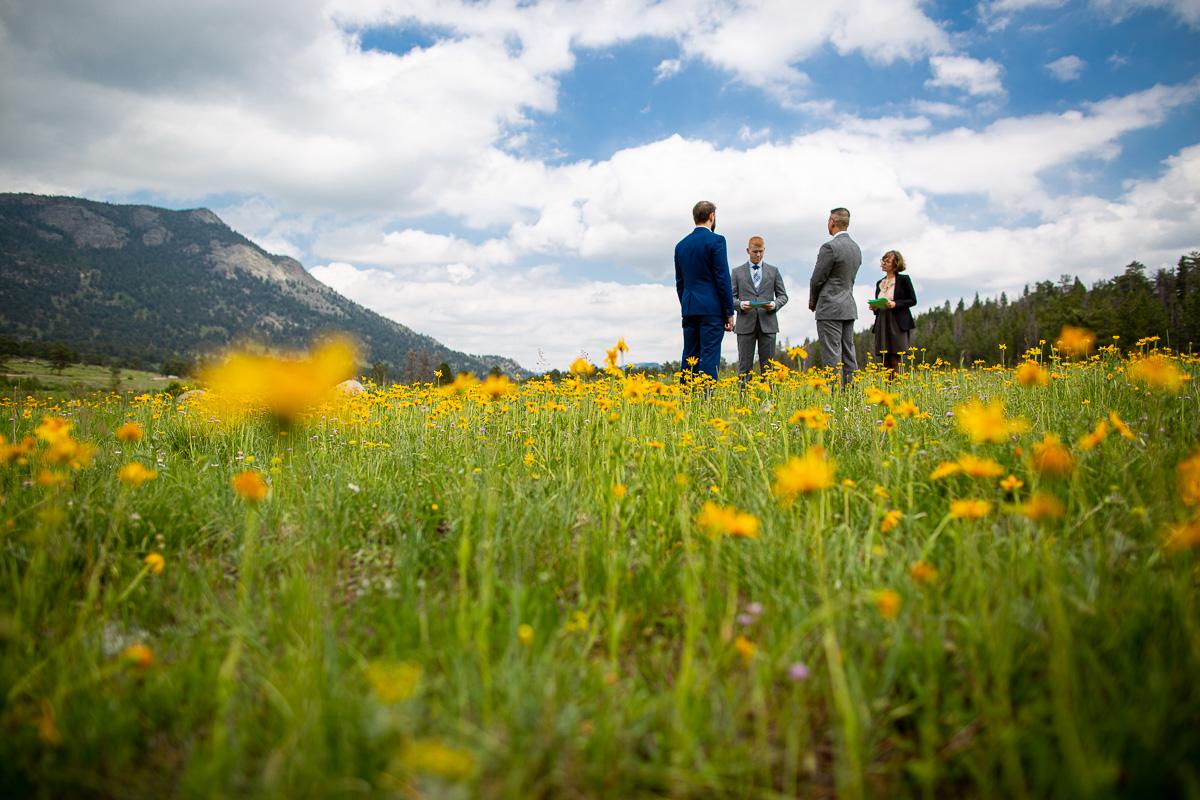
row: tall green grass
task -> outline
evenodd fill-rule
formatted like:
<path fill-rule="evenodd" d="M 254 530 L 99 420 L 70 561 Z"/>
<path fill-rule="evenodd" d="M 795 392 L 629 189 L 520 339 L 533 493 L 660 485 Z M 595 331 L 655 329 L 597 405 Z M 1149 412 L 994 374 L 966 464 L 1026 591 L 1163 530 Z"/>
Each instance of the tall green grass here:
<path fill-rule="evenodd" d="M 75 438 L 96 443 L 95 464 L 70 471 L 65 484 L 40 485 L 43 447 L 2 467 L 0 602 L 0 790 L 5 796 L 78 797 L 675 797 L 1200 796 L 1200 575 L 1194 551 L 1164 549 L 1163 527 L 1196 515 L 1179 494 L 1177 466 L 1200 446 L 1200 405 L 1194 380 L 1173 394 L 1129 382 L 1126 361 L 1111 352 L 1078 364 L 1052 362 L 1049 386 L 1022 387 L 1011 370 L 913 369 L 897 383 L 869 374 L 849 390 L 828 395 L 798 375 L 740 390 L 729 380 L 707 396 L 597 376 L 575 387 L 535 382 L 491 400 L 476 389 L 445 396 L 432 387 L 386 387 L 324 407 L 288 429 L 255 414 L 238 421 L 199 402 L 180 409 L 168 398 L 7 402 L 18 440 L 49 415 L 72 419 Z M 838 465 L 834 485 L 785 505 L 772 492 L 775 468 L 819 443 Z M 1030 429 L 999 444 L 973 444 L 956 423 L 955 409 L 972 398 L 1001 399 Z M 707 500 L 757 516 L 760 538 L 712 537 L 695 520 Z M 964 452 L 996 460 L 1025 485 L 1010 493 L 997 478 L 928 477 Z M 1058 434 L 1079 461 L 1073 474 L 1048 478 L 1031 467 L 1028 455 L 1047 433 Z M 912 401 L 928 416 L 898 419 L 891 434 L 879 431 L 888 409 L 867 402 L 870 384 Z M 1014 510 L 1036 490 L 1062 500 L 1066 514 L 1037 522 Z M 272 487 L 262 504 L 240 499 L 230 479 L 244 469 L 260 470 Z M 1133 441 L 1113 431 L 1093 450 L 1075 444 L 1112 410 L 1133 428 Z M 950 501 L 970 497 L 994 504 L 982 519 L 950 519 Z M 833 416 L 828 431 L 788 423 L 795 410 L 817 406 Z M 137 488 L 116 478 L 132 459 L 159 473 Z M 116 440 L 115 429 L 132 419 L 147 433 L 138 443 Z M 120 653 L 139 642 L 154 653 L 146 669 Z M 880 591 L 899 593 L 894 619 L 881 614 Z M 912 577 L 916 561 L 938 570 L 935 582 Z M 406 676 L 382 686 L 372 666 Z M 161 575 L 143 563 L 150 552 L 166 559 Z M 904 515 L 886 534 L 880 523 L 892 509 Z"/>

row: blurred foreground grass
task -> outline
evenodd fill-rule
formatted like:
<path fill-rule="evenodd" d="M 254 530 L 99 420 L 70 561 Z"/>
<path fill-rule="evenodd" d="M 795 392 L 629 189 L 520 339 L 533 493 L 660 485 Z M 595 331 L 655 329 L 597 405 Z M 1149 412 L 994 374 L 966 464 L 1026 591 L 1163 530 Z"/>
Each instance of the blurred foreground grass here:
<path fill-rule="evenodd" d="M 168 395 L 8 398 L 0 504 L 0 791 L 4 796 L 605 797 L 1199 796 L 1200 783 L 1200 590 L 1197 566 L 1200 422 L 1195 361 L 1166 354 L 1132 361 L 1108 350 L 1088 359 L 980 370 L 916 367 L 898 383 L 867 373 L 849 391 L 828 393 L 819 376 L 784 372 L 741 393 L 731 380 L 707 397 L 667 384 L 600 373 L 558 384 L 457 381 L 448 388 L 390 386 L 332 400 L 285 426 L 277 414 L 233 409 L 212 392 L 176 405 Z"/>

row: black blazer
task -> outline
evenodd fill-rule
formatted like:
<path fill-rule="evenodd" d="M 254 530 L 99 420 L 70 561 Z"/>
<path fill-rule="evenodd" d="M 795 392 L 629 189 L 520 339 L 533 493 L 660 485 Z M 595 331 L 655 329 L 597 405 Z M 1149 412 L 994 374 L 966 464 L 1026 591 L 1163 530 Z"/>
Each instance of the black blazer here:
<path fill-rule="evenodd" d="M 903 331 L 912 330 L 915 326 L 910 309 L 916 304 L 915 292 L 910 278 L 905 273 L 897 273 L 893 297 L 895 308 L 890 309 L 895 316 L 899 328 Z M 875 284 L 875 297 L 879 298 L 882 279 Z M 879 310 L 871 309 L 877 316 Z"/>

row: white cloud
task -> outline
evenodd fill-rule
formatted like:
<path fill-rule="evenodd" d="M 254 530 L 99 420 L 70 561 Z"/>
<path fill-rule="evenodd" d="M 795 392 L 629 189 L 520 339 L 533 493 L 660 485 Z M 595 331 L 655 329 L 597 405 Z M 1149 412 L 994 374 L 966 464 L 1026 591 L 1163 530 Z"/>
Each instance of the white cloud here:
<path fill-rule="evenodd" d="M 682 71 L 682 62 L 678 59 L 668 59 L 663 61 L 655 68 L 655 81 L 661 81 L 673 77 Z"/>
<path fill-rule="evenodd" d="M 1003 67 L 990 59 L 982 61 L 966 56 L 935 56 L 928 59 L 934 76 L 926 82 L 926 86 L 961 89 L 971 95 L 987 95 L 1003 93 L 1003 88 L 1000 78 L 1003 72 Z"/>
<path fill-rule="evenodd" d="M 1076 55 L 1067 55 L 1045 65 L 1046 70 L 1059 81 L 1066 82 L 1077 80 L 1081 75 L 1087 63 Z"/>
<path fill-rule="evenodd" d="M 958 117 L 967 115 L 967 110 L 961 106 L 948 103 L 923 100 L 918 100 L 913 102 L 913 109 L 921 114 L 941 118 Z"/>
<path fill-rule="evenodd" d="M 429 334 L 448 347 L 470 353 L 507 355 L 530 369 L 564 368 L 584 351 L 595 361 L 603 361 L 604 351 L 624 336 L 631 349 L 628 357 L 633 361 L 679 360 L 682 344 L 675 287 L 658 284 L 627 285 L 602 281 L 566 282 L 542 271 L 502 276 L 486 275 L 471 281 L 404 279 L 384 270 L 358 269 L 342 262 L 313 268 L 312 275 L 344 295 L 414 329 Z M 544 355 L 545 365 L 537 367 Z"/>
<path fill-rule="evenodd" d="M 1094 10 L 1108 17 L 1111 22 L 1116 23 L 1139 11 L 1149 9 L 1159 9 L 1180 19 L 1193 28 L 1200 28 L 1200 0 L 1088 0 L 1087 5 Z M 1059 8 L 1066 4 L 1068 0 L 993 0 L 979 4 L 981 18 L 994 30 L 1003 29 L 1018 14 L 1032 8 Z"/>
<path fill-rule="evenodd" d="M 785 0 L 609 0 L 599 13 L 595 3 L 436 0 L 170 4 L 144 0 L 1 5 L 0 22 L 0 187 L 119 198 L 125 192 L 191 200 L 208 195 L 243 197 L 218 213 L 271 250 L 299 256 L 301 246 L 325 265 L 312 271 L 339 290 L 458 350 L 506 353 L 533 367 L 540 346 L 562 366 L 582 348 L 597 353 L 625 334 L 640 361 L 679 357 L 678 307 L 670 284 L 672 247 L 691 228 L 690 207 L 699 198 L 715 200 L 733 264 L 743 259 L 746 237 L 762 234 L 793 295 L 780 334 L 797 342 L 813 331 L 805 286 L 830 207 L 848 205 L 867 265 L 859 283 L 869 285 L 880 252 L 898 246 L 908 256 L 924 302 L 978 288 L 990 292 L 1073 271 L 1089 276 L 1136 257 L 1154 265 L 1196 246 L 1200 154 L 1192 147 L 1173 157 L 1161 179 L 1134 183 L 1118 200 L 1061 195 L 1043 181 L 1046 173 L 1119 154 L 1123 135 L 1158 125 L 1174 107 L 1195 101 L 1200 84 L 1153 88 L 1058 112 L 999 118 L 984 127 L 967 125 L 1005 100 L 1000 63 L 968 57 L 918 0 L 856 0 L 810 7 Z M 644 37 L 677 44 L 680 56 L 659 63 L 660 78 L 700 60 L 789 104 L 805 126 L 744 127 L 732 148 L 674 134 L 590 160 L 540 159 L 528 153 L 533 113 L 554 114 L 561 76 L 573 67 L 576 48 L 605 48 Z M 929 58 L 930 87 L 961 90 L 970 105 L 895 98 L 918 115 L 865 118 L 841 113 L 830 98 L 811 98 L 805 60 L 832 49 L 880 65 Z M 450 35 L 401 55 L 361 51 L 363 29 L 383 25 L 427 27 Z M 980 231 L 939 211 L 959 196 L 993 212 Z M 1007 0 L 987 7 L 1011 15 L 1045 1 Z M 611 266 L 636 277 L 632 286 L 601 277 Z M 961 118 L 962 127 L 946 131 L 943 120 Z"/>
<path fill-rule="evenodd" d="M 1200 0 L 1092 0 L 1092 5 L 1109 14 L 1114 22 L 1119 22 L 1136 11 L 1144 9 L 1160 9 L 1186 22 L 1192 28 L 1200 28 Z"/>

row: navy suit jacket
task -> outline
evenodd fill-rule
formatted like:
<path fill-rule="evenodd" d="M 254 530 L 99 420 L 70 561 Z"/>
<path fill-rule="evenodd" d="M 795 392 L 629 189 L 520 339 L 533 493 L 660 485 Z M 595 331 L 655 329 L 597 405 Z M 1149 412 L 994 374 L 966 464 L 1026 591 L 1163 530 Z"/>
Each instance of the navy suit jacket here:
<path fill-rule="evenodd" d="M 903 273 L 897 273 L 895 287 L 893 293 L 893 300 L 895 307 L 892 311 L 896 319 L 900 331 L 908 331 L 913 329 L 915 325 L 910 309 L 916 304 L 915 291 L 910 278 Z M 882 279 L 876 282 L 875 293 L 877 299 L 880 295 L 880 287 Z M 878 316 L 878 309 L 871 310 Z"/>
<path fill-rule="evenodd" d="M 725 237 L 714 233 L 705 226 L 697 226 L 694 231 L 678 243 L 675 249 L 674 259 L 677 293 L 680 300 L 682 316 L 710 315 L 726 318 L 734 316 L 734 308 Z"/>

